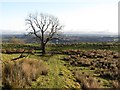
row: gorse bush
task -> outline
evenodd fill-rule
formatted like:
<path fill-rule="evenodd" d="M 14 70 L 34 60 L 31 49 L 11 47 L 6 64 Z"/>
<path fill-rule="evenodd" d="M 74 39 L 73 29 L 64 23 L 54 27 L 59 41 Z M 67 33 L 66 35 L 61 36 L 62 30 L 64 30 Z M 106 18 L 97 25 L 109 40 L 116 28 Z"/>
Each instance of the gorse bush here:
<path fill-rule="evenodd" d="M 3 86 L 6 88 L 20 88 L 29 87 L 31 86 L 31 82 L 36 80 L 39 76 L 40 75 L 47 75 L 48 71 L 49 67 L 48 69 L 47 63 L 46 65 L 43 61 L 39 60 L 27 59 L 23 59 L 23 60 L 11 62 L 8 62 L 3 65 Z"/>

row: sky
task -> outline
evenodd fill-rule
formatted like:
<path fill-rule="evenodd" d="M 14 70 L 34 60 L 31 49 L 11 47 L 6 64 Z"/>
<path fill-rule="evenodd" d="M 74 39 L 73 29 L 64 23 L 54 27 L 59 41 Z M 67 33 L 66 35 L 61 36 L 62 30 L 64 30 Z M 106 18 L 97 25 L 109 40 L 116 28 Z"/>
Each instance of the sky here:
<path fill-rule="evenodd" d="M 30 13 L 37 13 L 35 12 L 42 13 L 40 12 L 45 13 L 51 14 L 53 15 L 59 19 L 62 25 L 64 25 L 63 33 L 64 32 L 74 33 L 87 34 L 117 34 L 118 32 L 118 1 L 120 0 L 50 0 L 28 0 L 30 1 L 24 0 L 19 1 L 12 0 L 6 1 L 8 0 L 4 0 L 0 2 L 0 32 L 5 33 L 26 33 L 27 26 L 25 20 Z"/>

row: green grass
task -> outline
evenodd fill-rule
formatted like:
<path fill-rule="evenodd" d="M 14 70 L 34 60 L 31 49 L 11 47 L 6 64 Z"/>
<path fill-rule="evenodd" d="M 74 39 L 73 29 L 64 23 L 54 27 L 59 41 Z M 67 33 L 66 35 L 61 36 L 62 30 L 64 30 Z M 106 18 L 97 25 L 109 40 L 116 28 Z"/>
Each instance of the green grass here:
<path fill-rule="evenodd" d="M 2 60 L 6 61 L 10 60 L 19 56 L 21 54 L 2 54 Z"/>
<path fill-rule="evenodd" d="M 32 86 L 30 87 L 37 88 L 80 88 L 80 87 L 79 83 L 76 82 L 74 77 L 72 73 L 68 68 L 69 67 L 67 67 L 63 65 L 67 63 L 59 59 L 63 59 L 62 58 L 66 56 L 64 55 L 58 55 L 48 56 L 50 55 L 42 56 L 38 56 L 32 55 L 28 58 L 39 59 L 37 60 L 42 60 L 48 64 L 50 69 L 47 76 L 42 75 L 41 74 L 37 80 L 32 82 Z M 19 56 L 21 54 L 3 54 L 2 57 L 4 61 L 11 60 L 13 58 L 15 58 Z"/>
<path fill-rule="evenodd" d="M 63 44 L 54 45 L 48 44 L 46 46 L 46 51 L 52 51 L 50 50 L 55 51 L 67 50 L 76 49 L 83 49 L 81 50 L 85 49 L 83 50 L 99 49 L 115 50 L 116 50 L 120 49 L 118 48 L 119 44 L 120 43 L 110 42 L 112 43 L 108 42 L 104 43 L 100 42 L 102 43 L 86 43 L 72 44 L 63 45 Z M 6 43 L 4 44 L 3 42 L 2 47 L 4 49 L 15 49 L 13 48 L 17 49 L 22 48 L 29 49 L 33 48 L 37 50 L 40 49 L 40 45 L 38 44 L 14 44 Z"/>
<path fill-rule="evenodd" d="M 52 88 L 79 88 L 79 86 L 77 82 L 75 82 L 75 78 L 73 76 L 71 71 L 69 70 L 68 69 L 68 68 L 64 66 L 65 62 L 60 60 L 63 56 L 64 58 L 64 55 L 56 55 L 51 57 L 45 62 L 47 62 L 50 68 L 50 70 L 47 76 L 40 76 L 37 80 L 36 82 L 33 82 L 32 87 L 37 88 L 47 88 L 45 87 Z"/>
<path fill-rule="evenodd" d="M 110 82 L 105 79 L 98 77 L 97 76 L 97 75 L 95 75 L 94 70 L 90 70 L 90 67 L 85 67 L 79 66 L 81 67 L 76 66 L 72 66 L 68 65 L 68 63 L 62 60 L 61 59 L 67 55 L 58 55 L 48 56 L 50 55 L 42 56 L 38 56 L 32 55 L 28 58 L 39 59 L 37 60 L 42 60 L 48 64 L 50 69 L 47 76 L 42 75 L 41 74 L 37 80 L 32 82 L 32 86 L 30 87 L 37 88 L 80 88 L 80 84 L 77 82 L 76 81 L 76 80 L 72 72 L 75 70 L 79 70 L 80 72 L 84 72 L 88 75 L 93 76 L 96 76 L 96 78 L 96 79 L 101 81 L 101 87 L 111 87 L 111 86 Z M 3 54 L 2 56 L 3 60 L 8 61 L 6 60 L 11 60 L 11 59 L 19 56 L 21 54 Z M 65 65 L 66 63 L 66 67 Z"/>
<path fill-rule="evenodd" d="M 77 49 L 86 50 L 99 49 L 113 50 L 118 50 L 119 48 L 118 49 L 119 43 L 111 42 L 112 43 L 108 42 L 101 43 L 103 42 L 99 43 L 82 43 L 76 44 L 72 44 L 68 45 L 70 44 L 64 45 L 60 44 L 56 45 L 51 46 L 53 45 L 47 45 L 49 46 L 45 49 L 50 50 L 56 51 L 54 50 L 58 51 L 65 50 L 69 50 L 73 49 L 73 50 Z"/>
<path fill-rule="evenodd" d="M 39 52 L 41 51 L 37 50 L 35 51 L 38 52 L 34 55 L 30 55 L 30 56 L 26 58 L 31 58 L 35 59 L 42 60 L 48 64 L 50 69 L 48 73 L 48 75 L 44 76 L 45 75 L 40 75 L 38 79 L 37 77 L 37 80 L 32 82 L 32 86 L 30 87 L 37 88 L 80 88 L 80 84 L 77 82 L 76 81 L 74 74 L 73 76 L 73 71 L 76 70 L 81 71 L 79 72 L 84 72 L 89 75 L 92 76 L 96 77 L 97 80 L 100 80 L 102 88 L 103 87 L 111 87 L 111 85 L 110 81 L 107 80 L 96 76 L 99 76 L 93 72 L 96 70 L 90 70 L 90 67 L 76 66 L 72 66 L 70 65 L 66 62 L 62 60 L 60 60 L 64 57 L 66 57 L 66 55 L 54 54 L 56 55 L 51 56 L 47 54 L 44 56 L 38 56 L 40 55 Z M 94 46 L 94 44 L 78 44 L 80 45 L 72 46 L 68 46 L 70 45 L 66 46 L 68 45 L 62 47 L 61 45 L 51 46 L 46 47 L 46 51 L 48 52 L 52 50 L 53 51 L 69 50 L 74 49 L 79 49 L 83 50 L 81 49 L 89 50 L 94 49 L 98 49 L 101 47 L 98 45 Z M 2 54 L 2 60 L 5 61 L 11 60 L 11 59 L 19 57 L 20 54 Z M 26 48 L 27 46 L 33 47 L 37 47 L 40 45 L 34 44 L 36 45 L 29 44 L 31 45 L 23 45 L 13 46 L 13 44 L 11 45 L 7 44 L 6 46 L 4 43 L 3 48 L 3 49 L 10 48 L 8 47 L 15 48 L 21 48 L 25 46 Z M 110 48 L 113 50 L 117 50 L 117 46 L 113 47 L 115 48 Z M 108 50 L 108 47 L 107 48 Z"/>

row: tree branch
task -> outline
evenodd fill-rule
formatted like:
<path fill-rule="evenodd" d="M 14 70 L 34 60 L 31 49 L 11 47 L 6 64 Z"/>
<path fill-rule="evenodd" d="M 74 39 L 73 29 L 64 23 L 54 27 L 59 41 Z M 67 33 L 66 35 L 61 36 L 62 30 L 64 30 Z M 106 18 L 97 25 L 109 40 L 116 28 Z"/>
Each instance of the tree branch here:
<path fill-rule="evenodd" d="M 39 38 L 41 41 L 41 37 L 37 35 L 37 33 L 33 25 L 31 20 L 30 19 L 26 19 L 26 21 L 28 21 L 31 26 L 32 29 L 35 36 Z"/>

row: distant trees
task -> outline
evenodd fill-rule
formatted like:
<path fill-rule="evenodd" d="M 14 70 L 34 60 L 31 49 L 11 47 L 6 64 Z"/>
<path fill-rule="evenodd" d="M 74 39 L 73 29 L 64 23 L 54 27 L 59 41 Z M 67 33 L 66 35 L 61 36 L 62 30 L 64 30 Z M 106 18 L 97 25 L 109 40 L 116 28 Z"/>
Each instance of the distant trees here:
<path fill-rule="evenodd" d="M 37 14 L 29 14 L 27 19 L 24 21 L 26 21 L 28 26 L 29 26 L 28 30 L 30 30 L 29 33 L 34 35 L 39 39 L 41 46 L 42 51 L 42 55 L 46 54 L 45 53 L 45 47 L 48 42 L 49 41 L 57 37 L 54 37 L 58 35 L 60 30 L 62 30 L 63 26 L 64 25 L 61 25 L 57 17 L 55 17 L 52 15 L 40 13 L 39 15 Z"/>
<path fill-rule="evenodd" d="M 10 39 L 10 43 L 19 44 L 25 44 L 25 41 L 23 39 L 15 38 L 17 37 L 13 37 Z"/>

